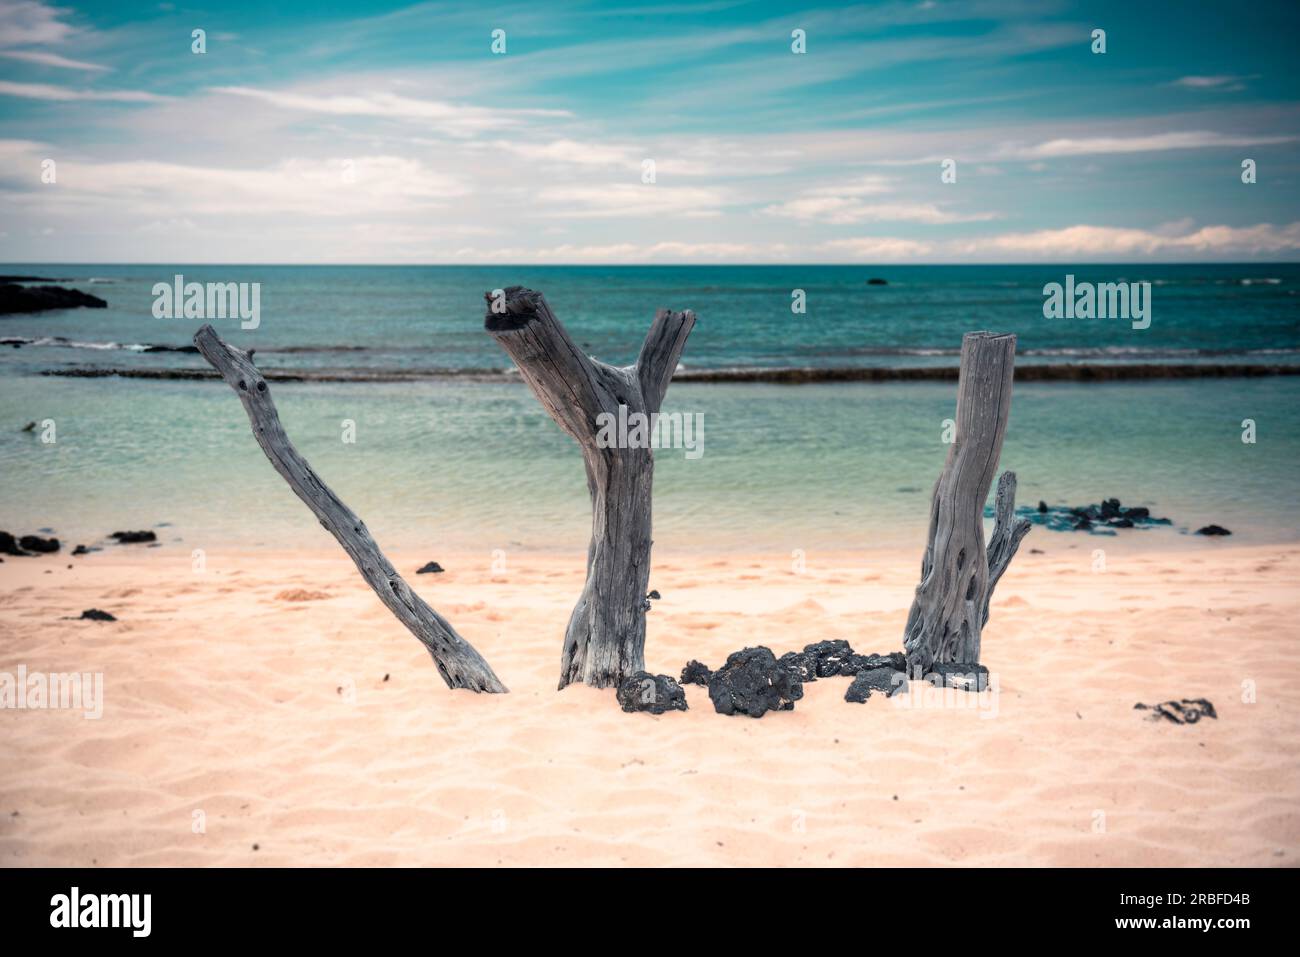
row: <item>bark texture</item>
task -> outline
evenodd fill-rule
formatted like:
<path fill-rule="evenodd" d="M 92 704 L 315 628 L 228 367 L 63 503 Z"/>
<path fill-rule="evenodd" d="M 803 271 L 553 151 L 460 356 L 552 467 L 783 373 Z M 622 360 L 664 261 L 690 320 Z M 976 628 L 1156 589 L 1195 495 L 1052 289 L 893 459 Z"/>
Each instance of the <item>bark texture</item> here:
<path fill-rule="evenodd" d="M 653 451 L 649 448 L 602 447 L 597 440 L 600 415 L 620 416 L 620 405 L 631 413 L 657 414 L 695 319 L 694 312 L 658 311 L 634 366 L 613 367 L 583 354 L 556 318 L 541 293 L 515 286 L 494 297 L 489 292 L 485 328 L 510 356 L 543 408 L 577 443 L 583 455 L 592 505 L 592 529 L 585 586 L 567 626 L 562 655 L 559 688 L 578 681 L 597 687 L 617 686 L 622 679 L 644 669 L 644 650 L 652 529 Z"/>
<path fill-rule="evenodd" d="M 986 551 L 983 532 L 983 513 L 997 465 L 1009 416 L 1014 368 L 1015 336 L 976 332 L 963 338 L 958 389 L 955 439 L 932 496 L 928 538 L 918 585 L 905 630 L 904 645 L 909 671 L 924 670 L 937 663 L 979 662 L 982 629 L 987 620 L 990 596 L 1029 528 L 1029 521 L 1014 519 L 1015 474 L 1007 471 L 999 482 L 993 533 Z"/>
<path fill-rule="evenodd" d="M 222 341 L 210 325 L 204 325 L 193 338 L 200 352 L 239 396 L 257 441 L 277 472 L 342 546 L 382 602 L 426 646 L 448 687 L 499 693 L 508 691 L 484 659 L 446 620 L 414 593 L 377 546 L 363 522 L 329 489 L 291 443 L 282 426 L 265 380 L 252 362 L 248 354 Z"/>

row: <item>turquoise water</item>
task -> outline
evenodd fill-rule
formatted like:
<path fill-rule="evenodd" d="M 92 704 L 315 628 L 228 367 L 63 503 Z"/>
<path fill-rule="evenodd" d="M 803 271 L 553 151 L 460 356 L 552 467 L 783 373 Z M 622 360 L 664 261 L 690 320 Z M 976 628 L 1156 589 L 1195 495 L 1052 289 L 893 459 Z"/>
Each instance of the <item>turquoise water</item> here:
<path fill-rule="evenodd" d="M 1095 323 L 1089 332 L 1041 318 L 1041 283 L 1062 279 L 1066 269 L 1037 267 L 787 267 L 626 269 L 283 267 L 90 267 L 0 267 L 0 272 L 116 279 L 80 287 L 109 299 L 112 308 L 0 319 L 0 339 L 60 336 L 83 344 L 185 344 L 196 321 L 153 319 L 148 286 L 181 270 L 189 280 L 264 281 L 261 328 L 242 333 L 233 320 L 217 326 L 228 340 L 257 348 L 260 366 L 503 369 L 503 353 L 482 331 L 482 291 L 517 281 L 543 289 L 576 340 L 610 361 L 630 360 L 657 304 L 697 308 L 701 318 L 682 359 L 686 366 L 954 363 L 962 331 L 984 327 L 1018 332 L 1023 362 L 1142 359 L 1295 361 L 1300 342 L 1296 266 L 1112 267 L 1101 279 L 1180 276 L 1157 289 L 1151 330 Z M 236 397 L 220 382 L 42 376 L 40 371 L 64 366 L 201 367 L 196 355 L 32 344 L 0 351 L 0 527 L 21 534 L 48 526 L 67 541 L 92 543 L 115 529 L 158 527 L 163 541 L 208 548 L 236 545 L 335 547 L 261 456 Z M 678 382 L 671 388 L 664 411 L 704 414 L 704 455 L 689 461 L 679 448 L 657 452 L 655 528 L 659 548 L 717 547 L 771 551 L 857 549 L 922 542 L 929 490 L 943 462 L 942 421 L 953 414 L 952 382 L 829 383 L 795 386 Z M 290 435 L 326 481 L 365 519 L 381 544 L 426 549 L 583 548 L 590 520 L 584 476 L 577 451 L 518 382 L 435 377 L 416 382 L 279 382 L 271 388 Z M 1099 382 L 1033 382 L 1017 384 L 1002 465 L 1020 475 L 1021 501 L 1081 504 L 1115 496 L 1174 519 L 1175 528 L 1129 532 L 1125 537 L 1155 544 L 1190 541 L 1179 530 L 1214 522 L 1231 528 L 1241 542 L 1292 541 L 1300 534 L 1300 377 Z M 1097 546 L 1110 540 L 1035 532 L 1051 545 Z M 56 443 L 18 429 L 45 418 L 55 421 Z M 809 315 L 790 315 L 789 290 L 809 291 Z M 1242 444 L 1241 421 L 1257 422 L 1258 442 Z M 342 442 L 344 419 L 356 422 L 356 443 Z M 891 286 L 866 288 L 869 275 L 885 275 Z"/>

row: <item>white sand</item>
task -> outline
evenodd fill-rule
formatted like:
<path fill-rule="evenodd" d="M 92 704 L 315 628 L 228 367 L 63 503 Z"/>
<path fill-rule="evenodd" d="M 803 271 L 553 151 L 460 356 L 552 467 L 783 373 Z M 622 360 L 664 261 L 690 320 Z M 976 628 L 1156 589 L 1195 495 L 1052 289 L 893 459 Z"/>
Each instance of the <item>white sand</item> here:
<path fill-rule="evenodd" d="M 1300 848 L 1300 547 L 1244 547 L 1215 540 L 1163 555 L 1112 546 L 1105 573 L 1091 571 L 1091 540 L 1035 533 L 996 592 L 983 654 L 1001 689 L 975 707 L 906 709 L 878 696 L 862 706 L 842 701 L 848 678 L 810 683 L 796 710 L 755 719 L 715 715 L 704 688 L 688 688 L 691 711 L 658 717 L 620 712 L 611 690 L 555 689 L 563 627 L 581 584 L 584 555 L 508 555 L 509 573 L 493 579 L 487 555 L 394 555 L 404 573 L 435 557 L 449 572 L 409 578 L 487 657 L 513 692 L 503 697 L 447 691 L 423 649 L 383 608 L 340 552 L 211 554 L 201 575 L 178 548 L 120 547 L 86 557 L 7 558 L 0 568 L 0 672 L 103 672 L 106 704 L 100 721 L 62 710 L 0 710 L 0 865 L 776 864 L 1293 865 Z M 847 637 L 859 652 L 897 649 L 919 555 L 809 556 L 806 574 L 792 574 L 788 556 L 687 555 L 658 552 L 651 585 L 664 594 L 650 615 L 648 667 L 675 675 L 692 656 L 716 666 L 728 652 L 760 642 L 780 653 L 823 638 Z M 1150 721 L 1133 703 L 1208 696 L 1220 717 L 1189 726 Z M 118 615 L 117 624 L 59 620 L 94 606 Z M 1256 702 L 1242 701 L 1245 681 L 1255 682 Z"/>

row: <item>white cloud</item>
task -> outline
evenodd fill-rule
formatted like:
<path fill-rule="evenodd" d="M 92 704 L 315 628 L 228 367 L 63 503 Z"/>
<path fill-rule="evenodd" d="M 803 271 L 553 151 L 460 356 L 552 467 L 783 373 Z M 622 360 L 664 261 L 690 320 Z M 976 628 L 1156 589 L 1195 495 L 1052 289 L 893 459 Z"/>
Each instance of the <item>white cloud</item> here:
<path fill-rule="evenodd" d="M 505 151 L 535 162 L 542 162 L 573 166 L 616 167 L 639 167 L 642 157 L 632 147 L 605 143 L 576 141 L 571 139 L 556 139 L 546 142 L 498 140 L 490 144 L 492 148 Z"/>
<path fill-rule="evenodd" d="M 267 90 L 245 87 L 215 87 L 212 92 L 255 99 L 288 110 L 336 115 L 362 116 L 437 124 L 442 132 L 458 136 L 469 136 L 489 130 L 515 126 L 530 117 L 561 117 L 571 115 L 564 111 L 525 109 L 509 110 L 457 105 L 440 101 L 408 97 L 382 91 L 361 94 L 345 93 L 322 93 Z"/>
<path fill-rule="evenodd" d="M 119 90 L 108 90 L 104 91 L 77 89 L 45 84 L 18 83 L 5 81 L 0 81 L 0 94 L 17 97 L 49 101 L 101 101 L 151 103 L 165 102 L 171 98 L 141 91 Z"/>
<path fill-rule="evenodd" d="M 1004 234 L 953 243 L 950 251 L 968 256 L 991 254 L 1020 256 L 1032 259 L 1074 259 L 1091 256 L 1105 259 L 1197 253 L 1232 254 L 1293 253 L 1300 249 L 1300 221 L 1283 226 L 1264 223 L 1246 227 L 1208 226 L 1180 233 L 1168 228 L 1158 230 L 1084 225 L 1077 225 L 1060 229 Z M 1182 229 L 1191 229 L 1184 222 Z"/>
<path fill-rule="evenodd" d="M 1014 158 L 1029 159 L 1054 158 L 1085 155 L 1131 153 L 1202 148 L 1233 147 L 1293 142 L 1296 136 L 1249 135 L 1245 136 L 1229 135 L 1208 131 L 1180 131 L 1122 137 L 1059 138 L 1028 147 L 1008 145 L 1003 148 L 1002 155 Z"/>
<path fill-rule="evenodd" d="M 847 257 L 853 260 L 887 261 L 908 260 L 930 255 L 936 248 L 934 244 L 902 238 L 884 237 L 861 237 L 857 238 L 832 240 L 822 243 L 819 248 L 831 254 L 833 258 Z"/>
<path fill-rule="evenodd" d="M 651 244 L 624 243 L 579 245 L 567 244 L 546 248 L 515 247 L 482 249 L 470 247 L 458 249 L 454 255 L 455 261 L 476 262 L 587 264 L 663 262 L 673 263 L 753 261 L 759 259 L 783 258 L 787 250 L 783 245 L 722 242 L 694 243 L 675 241 L 665 241 Z"/>
<path fill-rule="evenodd" d="M 14 50 L 1 50 L 0 57 L 60 68 L 93 72 L 98 71 L 107 71 L 111 68 L 92 63 L 70 59 L 57 54 L 40 51 Z"/>
<path fill-rule="evenodd" d="M 0 0 L 0 46 L 8 47 L 35 44 L 51 44 L 67 40 L 75 31 L 70 25 L 62 22 L 61 17 L 69 11 L 48 6 L 34 0 Z"/>
<path fill-rule="evenodd" d="M 1178 79 L 1171 85 L 1194 89 L 1221 89 L 1229 91 L 1239 91 L 1245 89 L 1245 81 L 1256 78 L 1256 75 L 1248 76 L 1220 75 L 1203 76 L 1189 75 Z"/>
<path fill-rule="evenodd" d="M 867 222 L 908 222 L 933 225 L 985 221 L 996 217 L 990 213 L 963 214 L 947 211 L 932 203 L 864 203 L 852 197 L 809 196 L 764 208 L 762 213 L 809 222 L 818 222 L 834 225 L 843 225 Z"/>
<path fill-rule="evenodd" d="M 951 211 L 929 202 L 866 202 L 860 197 L 877 195 L 894 191 L 895 187 L 889 178 L 879 175 L 867 175 L 847 183 L 813 188 L 786 202 L 770 205 L 760 210 L 764 215 L 788 218 L 807 223 L 816 222 L 834 225 L 848 225 L 865 222 L 909 222 L 934 225 L 988 220 L 996 217 L 991 214 L 964 214 Z"/>
<path fill-rule="evenodd" d="M 697 187 L 674 186 L 635 182 L 592 185 L 576 184 L 543 187 L 537 194 L 536 200 L 548 209 L 537 211 L 539 215 L 564 218 L 670 216 L 695 218 L 718 215 L 726 200 L 721 190 Z"/>
<path fill-rule="evenodd" d="M 67 159 L 58 163 L 58 191 L 11 195 L 14 203 L 30 196 L 36 202 L 83 215 L 82 210 L 126 209 L 134 216 L 171 221 L 188 217 L 293 215 L 325 219 L 402 213 L 441 206 L 447 200 L 465 195 L 469 189 L 453 177 L 408 158 L 378 155 L 349 158 L 310 159 L 290 158 L 266 167 L 242 169 L 195 166 L 153 161 L 89 162 Z M 38 161 L 30 144 L 20 141 L 0 141 L 0 157 L 20 162 L 24 156 L 34 170 Z"/>

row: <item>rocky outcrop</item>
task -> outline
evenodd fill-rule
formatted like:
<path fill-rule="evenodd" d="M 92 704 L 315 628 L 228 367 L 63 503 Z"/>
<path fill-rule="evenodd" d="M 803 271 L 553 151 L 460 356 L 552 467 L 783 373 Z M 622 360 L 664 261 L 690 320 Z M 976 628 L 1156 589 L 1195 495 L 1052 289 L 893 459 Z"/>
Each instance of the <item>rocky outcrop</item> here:
<path fill-rule="evenodd" d="M 0 531 L 0 554 L 15 556 L 30 556 L 34 554 L 44 554 L 56 552 L 60 549 L 61 545 L 57 538 L 44 538 L 34 535 L 25 535 L 18 538 L 6 531 Z"/>
<path fill-rule="evenodd" d="M 90 308 L 107 308 L 107 302 L 95 296 L 58 286 L 26 286 L 3 282 L 0 286 L 0 315 L 6 315 L 85 307 Z"/>
<path fill-rule="evenodd" d="M 155 532 L 146 530 L 140 531 L 119 531 L 113 533 L 109 536 L 119 544 L 125 544 L 155 542 L 157 537 Z"/>
<path fill-rule="evenodd" d="M 866 702 L 873 692 L 881 692 L 891 698 L 895 693 L 908 690 L 908 681 L 906 672 L 887 667 L 879 667 L 859 672 L 847 690 L 845 696 L 846 702 L 859 703 Z"/>
<path fill-rule="evenodd" d="M 789 668 L 779 664 L 770 649 L 760 646 L 755 648 L 746 648 L 730 655 L 725 664 L 710 676 L 708 687 L 709 695 L 717 712 L 724 715 L 743 714 L 757 718 L 772 710 L 793 710 L 794 702 L 803 696 L 802 683 Z"/>
<path fill-rule="evenodd" d="M 1164 719 L 1176 724 L 1194 724 L 1204 717 L 1217 720 L 1217 713 L 1212 703 L 1207 699 L 1189 699 L 1173 700 L 1154 705 L 1138 703 L 1133 706 L 1135 710 L 1152 710 L 1150 718 L 1155 721 Z"/>
<path fill-rule="evenodd" d="M 685 685 L 689 684 L 694 685 L 707 686 L 712 673 L 710 669 L 702 663 L 693 659 L 682 669 L 680 680 L 681 684 Z"/>
<path fill-rule="evenodd" d="M 1096 534 L 1115 534 L 1114 529 L 1172 525 L 1171 520 L 1152 516 L 1147 507 L 1123 507 L 1118 498 L 1110 498 L 1099 504 L 1082 506 L 1049 506 L 1043 501 L 1039 502 L 1037 508 L 1023 507 L 1016 510 L 1017 516 L 1028 519 L 1032 524 L 1044 526 L 1053 531 L 1086 531 Z M 986 508 L 986 515 L 992 514 Z"/>
<path fill-rule="evenodd" d="M 643 712 L 659 714 L 675 710 L 686 711 L 688 707 L 683 689 L 674 679 L 666 675 L 652 675 L 644 671 L 639 671 L 625 678 L 619 685 L 615 694 L 623 712 Z"/>

